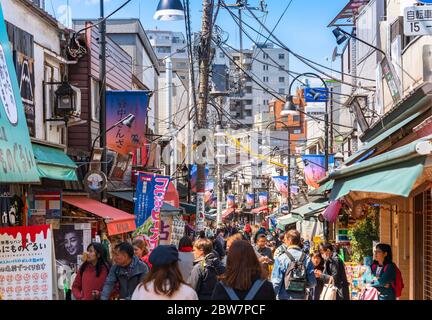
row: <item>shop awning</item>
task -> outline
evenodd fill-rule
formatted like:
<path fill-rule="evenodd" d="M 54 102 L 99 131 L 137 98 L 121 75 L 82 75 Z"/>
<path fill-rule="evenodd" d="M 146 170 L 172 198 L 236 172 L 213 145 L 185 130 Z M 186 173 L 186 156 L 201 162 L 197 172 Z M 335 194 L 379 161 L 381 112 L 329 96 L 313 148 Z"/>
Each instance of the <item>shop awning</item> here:
<path fill-rule="evenodd" d="M 164 203 L 160 210 L 161 215 L 164 216 L 180 215 L 183 214 L 184 210 L 183 208 L 177 208 L 166 202 L 164 202 Z"/>
<path fill-rule="evenodd" d="M 222 218 L 226 218 L 227 217 L 231 214 L 234 213 L 235 209 L 233 208 L 227 208 L 229 209 L 225 209 L 222 213 Z"/>
<path fill-rule="evenodd" d="M 33 152 L 37 163 L 37 168 L 40 178 L 46 178 L 55 180 L 72 181 L 76 181 L 78 180 L 76 172 L 77 165 L 61 150 L 56 148 L 32 143 Z"/>
<path fill-rule="evenodd" d="M 196 214 L 196 205 L 188 203 L 181 202 L 180 205 L 180 207 L 184 208 L 187 214 L 192 215 L 192 214 Z"/>
<path fill-rule="evenodd" d="M 114 192 L 108 192 L 108 195 L 110 195 L 126 201 L 133 202 L 133 198 L 134 196 L 132 191 L 116 191 Z"/>
<path fill-rule="evenodd" d="M 296 214 L 304 218 L 307 218 L 312 216 L 324 210 L 329 204 L 329 202 L 325 199 L 321 199 L 323 200 L 316 200 L 307 204 L 303 206 L 292 210 L 292 214 Z"/>
<path fill-rule="evenodd" d="M 283 230 L 286 225 L 290 225 L 291 224 L 299 222 L 297 221 L 302 221 L 302 217 L 298 215 L 294 214 L 290 214 L 277 218 L 277 228 L 281 229 Z"/>
<path fill-rule="evenodd" d="M 121 234 L 135 231 L 136 227 L 134 215 L 128 213 L 98 201 L 88 198 L 84 196 L 63 196 L 62 199 L 64 202 L 74 206 L 104 219 L 107 226 L 108 231 L 108 235 L 112 236 L 113 235 Z"/>
<path fill-rule="evenodd" d="M 428 136 L 396 149 L 382 154 L 376 157 L 370 159 L 333 172 L 328 178 L 335 180 L 330 197 L 331 200 L 335 200 L 352 192 L 377 193 L 408 197 L 417 179 L 423 171 L 426 155 L 430 153 L 432 136 Z"/>
<path fill-rule="evenodd" d="M 256 208 L 250 211 L 254 214 L 258 214 L 262 212 L 269 212 L 269 210 L 268 206 L 261 206 L 263 207 Z"/>
<path fill-rule="evenodd" d="M 363 156 L 369 151 L 376 147 L 379 143 L 383 141 L 399 130 L 404 127 L 422 114 L 422 112 L 417 112 L 409 117 L 390 128 L 360 148 L 357 152 L 352 155 L 344 162 L 348 164 L 353 161 L 359 159 Z"/>

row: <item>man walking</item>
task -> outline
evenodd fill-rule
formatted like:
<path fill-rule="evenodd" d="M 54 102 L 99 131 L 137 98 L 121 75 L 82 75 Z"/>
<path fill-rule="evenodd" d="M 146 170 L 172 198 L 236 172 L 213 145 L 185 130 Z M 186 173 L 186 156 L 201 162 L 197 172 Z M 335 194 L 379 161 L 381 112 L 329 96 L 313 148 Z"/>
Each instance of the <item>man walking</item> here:
<path fill-rule="evenodd" d="M 114 250 L 114 260 L 115 264 L 111 267 L 110 271 L 104 285 L 101 296 L 101 300 L 108 300 L 111 293 L 118 282 L 119 286 L 120 292 L 119 299 L 124 300 L 130 300 L 131 297 L 137 285 L 142 282 L 145 276 L 150 271 L 146 264 L 137 258 L 134 254 L 134 249 L 132 245 L 126 242 L 124 242 L 117 245 Z"/>
<path fill-rule="evenodd" d="M 271 280 L 278 300 L 305 300 L 307 297 L 307 289 L 315 287 L 316 283 L 313 264 L 311 262 L 309 256 L 304 253 L 300 247 L 301 240 L 300 233 L 296 230 L 290 230 L 285 235 L 285 243 L 287 247 L 286 251 L 278 256 L 275 260 Z"/>

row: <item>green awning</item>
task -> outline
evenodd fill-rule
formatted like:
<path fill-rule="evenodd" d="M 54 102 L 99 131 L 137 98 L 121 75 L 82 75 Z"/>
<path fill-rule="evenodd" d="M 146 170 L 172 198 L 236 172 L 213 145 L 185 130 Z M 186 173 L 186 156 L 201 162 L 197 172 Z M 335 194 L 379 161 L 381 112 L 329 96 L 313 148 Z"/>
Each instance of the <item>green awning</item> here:
<path fill-rule="evenodd" d="M 292 210 L 291 213 L 299 215 L 303 217 L 303 218 L 310 217 L 310 216 L 322 211 L 323 210 L 329 205 L 329 202 L 325 199 L 320 200 L 316 200 L 307 204 L 303 206 Z"/>
<path fill-rule="evenodd" d="M 334 180 L 328 180 L 328 181 L 321 185 L 319 188 L 312 191 L 308 193 L 311 196 L 321 196 L 325 194 L 325 193 L 329 191 L 333 188 Z"/>
<path fill-rule="evenodd" d="M 77 166 L 74 161 L 69 158 L 62 150 L 52 147 L 32 143 L 33 152 L 37 163 L 37 168 L 40 178 L 46 178 L 55 180 L 72 181 L 77 181 L 78 179 L 76 172 Z"/>
<path fill-rule="evenodd" d="M 297 221 L 302 221 L 302 217 L 296 214 L 288 214 L 277 219 L 277 227 L 280 229 L 284 229 L 285 226 L 288 225 L 295 223 L 299 222 Z M 282 228 L 278 227 L 280 226 L 284 226 Z"/>
<path fill-rule="evenodd" d="M 359 150 L 344 161 L 347 165 L 348 164 L 354 160 L 358 159 L 362 156 L 367 152 L 375 147 L 381 142 L 392 135 L 394 133 L 405 126 L 418 117 L 423 113 L 421 112 L 417 112 L 409 117 L 390 128 L 360 148 Z"/>
<path fill-rule="evenodd" d="M 426 156 L 421 156 L 416 158 L 395 164 L 383 167 L 373 170 L 346 177 L 335 181 L 330 197 L 331 200 L 338 199 L 348 194 L 352 191 L 366 192 L 371 193 L 380 193 L 396 195 L 407 197 L 411 191 L 414 184 L 417 179 L 422 172 Z"/>
<path fill-rule="evenodd" d="M 192 215 L 192 214 L 196 214 L 196 205 L 188 203 L 180 202 L 180 207 L 184 208 L 187 214 Z"/>

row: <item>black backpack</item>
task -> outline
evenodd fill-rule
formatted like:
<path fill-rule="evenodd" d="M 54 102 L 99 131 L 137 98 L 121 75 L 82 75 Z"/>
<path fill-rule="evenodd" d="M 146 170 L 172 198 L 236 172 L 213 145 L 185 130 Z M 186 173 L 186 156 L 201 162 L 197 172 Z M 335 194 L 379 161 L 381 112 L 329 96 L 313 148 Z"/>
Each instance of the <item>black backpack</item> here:
<path fill-rule="evenodd" d="M 306 255 L 303 251 L 300 258 L 301 259 L 297 260 L 287 251 L 285 253 L 291 261 L 288 268 L 285 273 L 284 279 L 285 287 L 286 291 L 292 293 L 301 293 L 305 294 L 306 292 L 307 276 L 307 272 L 304 263 Z"/>

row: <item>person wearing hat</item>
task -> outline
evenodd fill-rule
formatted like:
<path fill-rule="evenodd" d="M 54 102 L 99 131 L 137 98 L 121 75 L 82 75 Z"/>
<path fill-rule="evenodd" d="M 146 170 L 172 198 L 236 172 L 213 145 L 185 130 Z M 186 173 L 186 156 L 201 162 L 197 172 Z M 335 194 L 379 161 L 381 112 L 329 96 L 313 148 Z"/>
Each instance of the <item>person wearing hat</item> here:
<path fill-rule="evenodd" d="M 152 265 L 152 268 L 141 283 L 136 288 L 132 296 L 131 300 L 198 300 L 198 297 L 196 293 L 191 287 L 186 284 L 180 271 L 178 263 L 179 259 L 179 254 L 177 248 L 173 245 L 160 245 L 152 251 L 149 257 L 149 261 Z"/>

